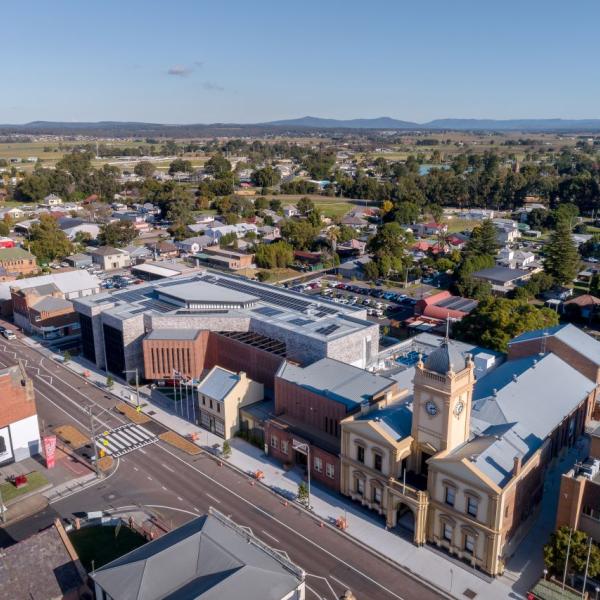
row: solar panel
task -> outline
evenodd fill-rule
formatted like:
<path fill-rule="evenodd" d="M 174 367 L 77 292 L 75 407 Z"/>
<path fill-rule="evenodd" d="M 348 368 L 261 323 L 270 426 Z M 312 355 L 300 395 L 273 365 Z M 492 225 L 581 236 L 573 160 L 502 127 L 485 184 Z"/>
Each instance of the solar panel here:
<path fill-rule="evenodd" d="M 172 305 L 162 301 L 154 299 L 150 299 L 142 302 L 141 304 L 145 307 L 150 310 L 154 310 L 158 312 L 172 312 L 176 307 Z"/>
<path fill-rule="evenodd" d="M 295 318 L 288 321 L 286 322 L 299 326 L 303 326 L 309 324 L 314 323 L 314 321 L 309 319 Z"/>
<path fill-rule="evenodd" d="M 113 300 L 117 300 L 127 302 L 135 302 L 143 299 L 146 297 L 144 292 L 139 291 L 129 291 L 127 292 L 115 294 L 112 296 Z"/>
<path fill-rule="evenodd" d="M 339 325 L 332 324 L 324 327 L 322 327 L 316 330 L 316 332 L 326 336 L 330 335 L 338 329 L 339 329 Z"/>
<path fill-rule="evenodd" d="M 265 306 L 254 309 L 253 308 L 253 312 L 266 316 L 274 316 L 278 314 L 283 314 L 283 311 L 277 309 L 269 306 Z"/>

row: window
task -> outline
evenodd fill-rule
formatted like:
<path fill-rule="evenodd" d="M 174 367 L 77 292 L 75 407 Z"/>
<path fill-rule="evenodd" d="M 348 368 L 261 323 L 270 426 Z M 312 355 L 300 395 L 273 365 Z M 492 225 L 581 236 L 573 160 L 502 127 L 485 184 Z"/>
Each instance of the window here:
<path fill-rule="evenodd" d="M 381 505 L 382 499 L 382 489 L 378 487 L 373 487 L 373 502 L 378 505 Z"/>
<path fill-rule="evenodd" d="M 220 402 L 216 402 L 217 410 L 218 413 L 222 412 L 221 411 L 221 404 Z"/>
<path fill-rule="evenodd" d="M 288 441 L 286 440 L 282 440 L 281 443 L 281 452 L 287 455 L 288 453 Z"/>
<path fill-rule="evenodd" d="M 364 480 L 356 477 L 355 482 L 355 488 L 357 493 L 362 496 L 364 493 Z"/>
<path fill-rule="evenodd" d="M 329 478 L 333 479 L 335 475 L 335 469 L 333 464 L 329 463 L 327 463 L 326 466 L 326 473 Z"/>
<path fill-rule="evenodd" d="M 455 489 L 452 487 L 447 486 L 445 489 L 445 503 L 451 506 L 454 506 L 455 500 Z"/>
<path fill-rule="evenodd" d="M 213 402 L 212 397 L 210 400 L 209 398 L 209 403 L 211 411 L 213 408 Z"/>
<path fill-rule="evenodd" d="M 274 448 L 278 448 L 278 439 L 276 436 L 272 435 L 271 438 L 271 446 Z"/>
<path fill-rule="evenodd" d="M 356 448 L 357 452 L 356 455 L 357 461 L 364 464 L 365 460 L 365 450 L 363 446 L 357 445 Z"/>
<path fill-rule="evenodd" d="M 206 398 L 203 394 L 202 399 L 202 404 L 205 405 L 206 405 Z"/>
<path fill-rule="evenodd" d="M 220 435 L 224 436 L 225 432 L 225 428 L 224 423 L 222 420 L 216 419 L 215 422 L 215 432 Z"/>
<path fill-rule="evenodd" d="M 380 472 L 382 471 L 382 456 L 378 453 L 374 453 L 374 469 Z"/>
<path fill-rule="evenodd" d="M 314 470 L 320 473 L 321 471 L 322 473 L 322 459 L 319 457 L 314 457 Z"/>
<path fill-rule="evenodd" d="M 477 517 L 478 507 L 478 501 L 476 498 L 468 496 L 467 499 L 467 512 L 470 516 Z"/>
<path fill-rule="evenodd" d="M 442 533 L 443 539 L 451 543 L 452 542 L 453 530 L 452 526 L 448 524 L 444 523 L 442 527 Z"/>
<path fill-rule="evenodd" d="M 474 554 L 475 544 L 475 540 L 473 536 L 471 535 L 466 534 L 464 538 L 464 550 L 470 554 Z"/>

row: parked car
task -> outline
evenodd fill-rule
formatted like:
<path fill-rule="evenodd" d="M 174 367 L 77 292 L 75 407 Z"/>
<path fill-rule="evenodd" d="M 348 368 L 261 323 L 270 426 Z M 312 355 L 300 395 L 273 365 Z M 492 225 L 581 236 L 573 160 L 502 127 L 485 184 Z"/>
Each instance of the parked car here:
<path fill-rule="evenodd" d="M 6 339 L 11 340 L 16 339 L 17 336 L 16 335 L 13 331 L 6 329 L 5 328 L 2 332 L 2 334 Z"/>

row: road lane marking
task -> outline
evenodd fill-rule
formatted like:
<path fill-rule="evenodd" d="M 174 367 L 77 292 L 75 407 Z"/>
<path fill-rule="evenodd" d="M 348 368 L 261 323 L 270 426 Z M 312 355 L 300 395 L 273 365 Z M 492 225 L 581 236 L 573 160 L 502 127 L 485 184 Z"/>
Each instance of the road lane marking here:
<path fill-rule="evenodd" d="M 150 481 L 152 481 L 152 478 L 149 476 L 147 476 L 147 479 Z"/>
<path fill-rule="evenodd" d="M 398 600 L 407 600 L 391 590 L 354 566 L 340 558 L 333 553 L 278 519 L 272 515 L 260 506 L 254 504 L 246 498 L 230 489 L 220 482 L 184 460 L 163 446 L 156 445 L 155 447 L 168 454 L 191 469 L 195 471 L 203 477 L 249 506 L 251 506 L 266 517 L 271 519 L 290 532 L 302 539 L 310 545 L 319 549 L 325 554 L 347 567 L 366 580 L 389 594 Z M 398 565 L 396 569 L 401 572 L 408 578 L 419 583 L 418 579 L 414 578 Z"/>
<path fill-rule="evenodd" d="M 274 541 L 279 544 L 280 542 L 278 539 L 266 531 L 265 530 L 261 530 L 263 534 L 270 538 Z"/>
<path fill-rule="evenodd" d="M 343 582 L 334 576 L 333 575 L 329 575 L 330 578 L 339 584 L 344 588 L 348 590 L 351 590 L 351 586 L 348 585 Z"/>
<path fill-rule="evenodd" d="M 179 496 L 177 496 L 177 498 L 179 501 L 183 501 L 183 498 Z"/>
<path fill-rule="evenodd" d="M 332 586 L 328 579 L 325 577 L 313 574 L 307 573 L 306 572 L 306 576 L 309 577 L 309 576 L 314 578 L 319 579 L 325 582 L 329 589 L 332 593 L 334 600 L 338 600 L 338 596 Z"/>
<path fill-rule="evenodd" d="M 161 486 L 162 489 L 166 491 L 167 491 L 167 487 L 163 485 L 164 486 Z"/>
<path fill-rule="evenodd" d="M 175 470 L 164 463 L 161 463 L 161 466 L 167 470 L 173 473 L 175 473 Z"/>
<path fill-rule="evenodd" d="M 313 593 L 317 599 L 318 600 L 324 600 L 323 597 L 319 595 L 316 591 L 307 585 L 305 584 L 306 589 Z"/>
<path fill-rule="evenodd" d="M 136 471 L 139 471 L 139 468 L 135 466 L 132 468 Z"/>
<path fill-rule="evenodd" d="M 205 492 L 207 496 L 213 500 L 215 502 L 219 504 L 222 502 L 218 499 L 214 497 L 214 496 L 207 492 Z"/>

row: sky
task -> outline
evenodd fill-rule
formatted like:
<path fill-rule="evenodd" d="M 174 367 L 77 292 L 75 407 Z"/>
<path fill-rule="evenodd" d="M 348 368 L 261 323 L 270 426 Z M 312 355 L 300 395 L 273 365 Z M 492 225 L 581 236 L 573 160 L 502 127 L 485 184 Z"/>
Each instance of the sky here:
<path fill-rule="evenodd" d="M 423 123 L 434 118 L 600 118 L 599 36 L 600 4 L 594 0 L 529 0 L 494 2 L 487 0 L 430 0 L 426 2 L 399 0 L 302 0 L 298 1 L 112 0 L 30 0 L 2 6 L 2 69 L 0 73 L 0 123 L 23 123 L 37 120 L 60 121 L 138 121 L 162 123 L 254 123 L 308 115 L 341 119 L 386 116 Z"/>

